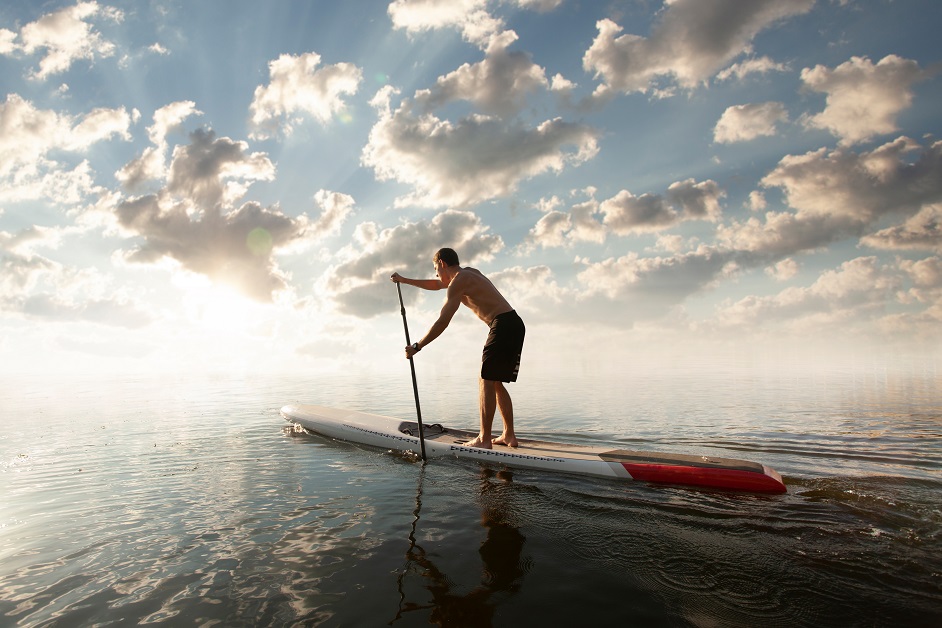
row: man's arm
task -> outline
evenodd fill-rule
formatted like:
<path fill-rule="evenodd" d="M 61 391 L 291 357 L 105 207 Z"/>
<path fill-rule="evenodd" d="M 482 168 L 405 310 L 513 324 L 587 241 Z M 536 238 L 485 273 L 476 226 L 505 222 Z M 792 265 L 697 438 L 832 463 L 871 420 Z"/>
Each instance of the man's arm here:
<path fill-rule="evenodd" d="M 419 350 L 426 346 L 443 333 L 449 324 L 461 304 L 461 300 L 463 293 L 461 285 L 464 283 L 456 280 L 452 281 L 447 290 L 447 296 L 439 317 L 422 339 L 417 343 Z M 411 346 L 406 348 L 407 357 L 412 357 L 417 351 Z"/>
<path fill-rule="evenodd" d="M 417 287 L 422 289 L 435 291 L 446 288 L 445 284 L 438 279 L 412 279 L 401 276 L 398 272 L 394 272 L 389 279 L 395 283 L 403 283 Z"/>

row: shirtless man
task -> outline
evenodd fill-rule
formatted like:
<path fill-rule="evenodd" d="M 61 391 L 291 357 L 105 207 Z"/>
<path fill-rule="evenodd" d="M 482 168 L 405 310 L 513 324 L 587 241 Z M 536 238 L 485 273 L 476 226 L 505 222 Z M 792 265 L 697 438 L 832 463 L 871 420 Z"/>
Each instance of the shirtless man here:
<path fill-rule="evenodd" d="M 478 436 L 465 445 L 490 449 L 493 443 L 517 448 L 518 444 L 514 431 L 512 401 L 503 383 L 516 381 L 525 332 L 523 321 L 491 282 L 477 269 L 460 267 L 457 252 L 448 248 L 442 248 L 434 256 L 433 261 L 438 279 L 411 279 L 403 277 L 397 272 L 392 274 L 391 280 L 396 283 L 404 283 L 427 290 L 447 290 L 445 302 L 439 317 L 422 339 L 404 349 L 409 359 L 435 339 L 445 330 L 461 304 L 471 309 L 490 329 L 483 351 L 481 372 L 479 384 L 480 430 Z M 503 419 L 503 433 L 497 438 L 491 439 L 491 431 L 496 405 Z"/>

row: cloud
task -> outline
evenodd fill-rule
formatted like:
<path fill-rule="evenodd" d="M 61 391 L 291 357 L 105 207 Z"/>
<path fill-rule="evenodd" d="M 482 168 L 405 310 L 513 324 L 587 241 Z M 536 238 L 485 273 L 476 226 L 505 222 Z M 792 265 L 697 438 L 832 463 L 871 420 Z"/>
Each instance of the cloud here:
<path fill-rule="evenodd" d="M 327 272 L 323 280 L 323 291 L 332 298 L 342 312 L 365 318 L 389 311 L 390 296 L 395 294 L 388 286 L 390 274 L 397 271 L 407 276 L 424 277 L 432 275 L 431 258 L 440 247 L 447 246 L 456 250 L 463 266 L 490 259 L 505 246 L 500 236 L 490 234 L 489 230 L 473 212 L 447 209 L 430 220 L 421 220 L 382 230 L 373 223 L 360 223 L 355 232 L 353 245 L 340 253 L 348 258 Z"/>
<path fill-rule="evenodd" d="M 415 33 L 442 28 L 458 28 L 465 39 L 483 48 L 487 46 L 492 37 L 501 32 L 503 28 L 502 20 L 495 18 L 486 10 L 487 0 L 394 0 L 388 7 L 387 11 L 395 28 L 404 28 L 410 33 Z"/>
<path fill-rule="evenodd" d="M 665 196 L 647 193 L 637 197 L 626 190 L 622 190 L 615 196 L 602 202 L 599 207 L 605 226 L 618 235 L 626 235 L 631 233 L 654 232 L 663 230 L 685 220 L 704 219 L 716 221 L 722 212 L 718 200 L 726 195 L 712 179 L 697 183 L 693 178 L 684 181 L 672 183 Z"/>
<path fill-rule="evenodd" d="M 681 211 L 684 218 L 689 220 L 696 219 L 715 221 L 719 220 L 722 210 L 719 204 L 719 199 L 724 198 L 726 194 L 715 181 L 707 180 L 698 183 L 693 178 L 673 183 L 667 190 L 667 200 Z"/>
<path fill-rule="evenodd" d="M 70 167 L 63 152 L 81 154 L 97 143 L 117 137 L 128 141 L 131 117 L 124 108 L 110 109 L 99 108 L 81 116 L 62 115 L 54 111 L 38 109 L 30 102 L 15 94 L 8 94 L 5 102 L 0 103 L 0 128 L 4 129 L 0 137 L 0 201 L 19 201 L 45 198 L 62 205 L 74 205 L 96 190 L 90 165 L 84 161 Z"/>
<path fill-rule="evenodd" d="M 754 36 L 781 20 L 807 12 L 814 5 L 814 0 L 756 0 L 746 3 L 735 0 L 675 0 L 668 2 L 649 38 L 631 34 L 617 35 L 624 29 L 613 21 L 604 18 L 597 23 L 598 35 L 583 57 L 583 66 L 612 89 L 626 93 L 647 91 L 656 88 L 659 82 L 673 80 L 683 88 L 690 89 L 707 80 L 736 57 L 747 51 Z"/>
<path fill-rule="evenodd" d="M 577 276 L 580 290 L 577 296 L 585 311 L 594 312 L 597 318 L 617 325 L 630 324 L 635 320 L 660 317 L 692 295 L 712 286 L 721 278 L 730 276 L 738 270 L 733 254 L 710 247 L 702 246 L 696 250 L 667 257 L 642 257 L 633 252 L 618 258 L 612 257 L 597 263 L 577 258 L 577 262 L 585 267 Z"/>
<path fill-rule="evenodd" d="M 917 213 L 908 219 L 901 225 L 886 228 L 861 238 L 861 244 L 880 249 L 897 250 L 922 250 L 942 252 L 942 204 L 931 204 L 924 207 Z"/>
<path fill-rule="evenodd" d="M 414 115 L 407 101 L 393 113 L 387 108 L 371 131 L 368 144 L 363 148 L 362 163 L 372 168 L 379 180 L 395 180 L 413 186 L 414 192 L 396 200 L 397 206 L 412 204 L 427 207 L 465 207 L 492 199 L 510 196 L 520 181 L 548 172 L 561 172 L 567 165 L 582 163 L 597 154 L 597 131 L 585 125 L 565 122 L 558 118 L 546 121 L 531 129 L 518 122 L 508 123 L 484 115 L 473 115 L 453 123 L 429 113 Z M 383 104 L 383 98 L 374 98 L 374 104 Z"/>
<path fill-rule="evenodd" d="M 269 85 L 257 87 L 250 107 L 254 138 L 265 138 L 280 130 L 285 133 L 289 133 L 294 123 L 292 116 L 298 113 L 305 113 L 325 124 L 347 107 L 342 96 L 356 94 L 363 75 L 360 68 L 350 63 L 340 63 L 320 67 L 321 55 L 312 52 L 299 55 L 283 54 L 269 63 Z"/>
<path fill-rule="evenodd" d="M 430 110 L 456 100 L 464 100 L 472 103 L 482 112 L 499 116 L 513 115 L 524 107 L 526 98 L 529 93 L 549 86 L 544 69 L 534 63 L 526 53 L 509 51 L 507 47 L 517 39 L 516 34 L 508 31 L 505 37 L 498 38 L 487 48 L 485 60 L 474 64 L 464 64 L 456 70 L 439 78 L 433 88 L 416 92 L 415 101 Z"/>
<path fill-rule="evenodd" d="M 78 117 L 59 114 L 53 111 L 38 109 L 29 101 L 16 94 L 8 94 L 5 102 L 0 105 L 0 126 L 4 131 L 0 136 L 0 177 L 4 177 L 25 169 L 18 176 L 36 172 L 38 163 L 45 161 L 49 152 L 56 150 L 83 152 L 95 143 L 109 139 L 116 135 L 126 140 L 130 139 L 128 131 L 131 120 L 126 108 L 108 109 L 100 108 Z"/>
<path fill-rule="evenodd" d="M 939 201 L 942 197 L 942 142 L 937 142 L 922 151 L 913 162 L 909 156 L 923 148 L 910 138 L 902 137 L 867 152 L 856 153 L 843 149 L 829 151 L 822 149 L 801 155 L 784 157 L 773 171 L 761 179 L 765 187 L 779 187 L 784 191 L 788 204 L 806 215 L 837 215 L 864 222 L 870 222 L 883 215 L 893 212 L 914 213 L 924 204 Z"/>
<path fill-rule="evenodd" d="M 78 302 L 63 301 L 60 297 L 47 294 L 36 294 L 28 297 L 17 303 L 16 308 L 20 313 L 29 317 L 64 322 L 83 321 L 133 329 L 144 327 L 152 321 L 151 315 L 132 302 L 112 298 L 100 299 L 94 298 Z"/>
<path fill-rule="evenodd" d="M 123 21 L 123 14 L 120 10 L 109 7 L 100 7 L 97 2 L 80 2 L 73 6 L 60 9 L 22 27 L 18 35 L 6 29 L 0 31 L 0 54 L 11 54 L 20 52 L 31 55 L 40 50 L 45 50 L 45 56 L 39 61 L 39 69 L 30 74 L 30 78 L 43 81 L 50 76 L 64 72 L 77 60 L 93 60 L 112 56 L 116 48 L 112 42 L 104 40 L 100 33 L 93 29 L 92 20 L 98 18 L 118 22 Z"/>
<path fill-rule="evenodd" d="M 776 125 L 780 122 L 788 122 L 788 114 L 783 104 L 778 102 L 764 102 L 766 103 L 738 105 L 727 108 L 721 116 L 714 129 L 714 141 L 720 143 L 731 143 L 751 140 L 763 136 L 773 136 L 777 133 Z"/>
<path fill-rule="evenodd" d="M 198 208 L 207 209 L 230 204 L 244 195 L 248 182 L 274 179 L 274 166 L 264 153 L 247 153 L 247 143 L 226 138 L 216 138 L 214 131 L 197 130 L 190 135 L 191 143 L 187 146 L 178 146 L 174 149 L 167 182 L 168 192 L 187 198 Z"/>
<path fill-rule="evenodd" d="M 728 226 L 721 225 L 717 231 L 717 242 L 732 250 L 753 255 L 754 263 L 764 263 L 800 252 L 817 249 L 845 237 L 859 235 L 863 227 L 859 221 L 837 216 L 815 215 L 799 216 L 786 212 L 767 212 L 762 220 L 752 217 L 744 221 L 734 221 Z"/>
<path fill-rule="evenodd" d="M 488 277 L 502 293 L 507 296 L 518 311 L 525 312 L 527 323 L 540 321 L 559 322 L 559 307 L 572 302 L 575 298 L 574 291 L 559 286 L 551 269 L 544 265 L 528 267 L 517 266 L 489 273 Z"/>
<path fill-rule="evenodd" d="M 62 322 L 92 322 L 116 327 L 137 328 L 148 325 L 153 319 L 140 305 L 119 290 L 115 290 L 110 280 L 93 269 L 71 269 L 36 253 L 35 249 L 40 247 L 57 248 L 65 230 L 32 226 L 16 234 L 0 231 L 0 311 L 30 318 Z"/>
<path fill-rule="evenodd" d="M 311 226 L 311 233 L 316 237 L 323 237 L 336 234 L 346 219 L 354 209 L 355 202 L 352 196 L 337 192 L 321 189 L 314 195 L 314 200 L 323 210 L 321 215 Z"/>
<path fill-rule="evenodd" d="M 846 328 L 862 320 L 873 319 L 883 314 L 887 303 L 893 301 L 893 295 L 902 285 L 900 276 L 891 269 L 881 266 L 875 257 L 860 257 L 841 264 L 839 268 L 822 273 L 810 287 L 789 287 L 775 295 L 764 297 L 750 296 L 724 307 L 718 312 L 717 319 L 723 325 L 735 327 L 747 326 L 751 327 L 774 326 L 784 323 L 789 327 L 797 329 L 811 329 L 820 334 L 823 328 Z"/>
<path fill-rule="evenodd" d="M 740 80 L 751 74 L 765 74 L 769 72 L 785 72 L 789 70 L 788 64 L 778 63 L 767 57 L 756 58 L 748 59 L 742 62 L 734 64 L 717 74 L 716 79 L 720 81 L 729 80 L 733 78 Z"/>
<path fill-rule="evenodd" d="M 790 258 L 786 258 L 765 269 L 767 275 L 778 281 L 786 281 L 796 276 L 799 270 L 799 264 L 794 260 Z"/>
<path fill-rule="evenodd" d="M 136 190 L 144 181 L 155 180 L 160 180 L 166 177 L 166 153 L 168 149 L 167 134 L 179 129 L 183 121 L 191 115 L 202 115 L 202 112 L 195 108 L 195 103 L 191 101 L 178 101 L 162 107 L 156 110 L 153 117 L 154 123 L 147 128 L 148 136 L 154 145 L 145 149 L 141 155 L 124 166 L 114 175 L 128 190 Z"/>
<path fill-rule="evenodd" d="M 610 232 L 620 236 L 636 233 L 659 232 L 686 220 L 719 220 L 722 211 L 718 200 L 726 195 L 713 180 L 708 180 L 698 183 L 693 179 L 672 183 L 665 196 L 647 193 L 638 198 L 625 189 L 601 203 L 594 199 L 594 189 L 587 190 L 591 199 L 572 206 L 568 211 L 557 210 L 563 202 L 556 197 L 541 200 L 538 206 L 544 214 L 530 231 L 517 250 L 517 254 L 528 254 L 538 247 L 546 248 L 570 246 L 582 242 L 603 243 Z"/>
<path fill-rule="evenodd" d="M 923 148 L 909 138 L 900 138 L 867 152 L 856 153 L 846 149 L 812 151 L 802 155 L 785 156 L 774 169 L 761 180 L 764 186 L 781 188 L 788 204 L 795 212 L 767 212 L 762 220 L 754 216 L 745 221 L 733 221 L 717 230 L 718 241 L 735 250 L 757 254 L 758 258 L 771 259 L 821 247 L 843 238 L 864 236 L 869 227 L 885 216 L 895 214 L 912 215 L 922 211 L 924 206 L 942 202 L 942 141 L 923 149 L 914 159 L 909 156 Z M 930 211 L 907 224 L 909 229 L 921 230 L 931 239 L 933 225 Z M 888 243 L 891 229 L 864 241 L 870 244 Z M 906 230 L 905 226 L 898 234 L 902 236 Z"/>
<path fill-rule="evenodd" d="M 919 260 L 900 260 L 900 267 L 910 279 L 917 288 L 926 289 L 942 290 L 942 258 L 933 256 Z"/>
<path fill-rule="evenodd" d="M 143 243 L 123 255 L 128 262 L 156 264 L 164 259 L 172 259 L 185 269 L 238 288 L 258 301 L 271 301 L 274 293 L 287 287 L 286 277 L 274 263 L 273 252 L 290 247 L 315 236 L 307 217 L 291 218 L 276 208 L 265 208 L 251 201 L 231 210 L 233 202 L 240 199 L 253 181 L 271 179 L 275 169 L 264 153 L 249 153 L 247 143 L 218 137 L 211 131 L 198 130 L 190 135 L 191 144 L 174 148 L 165 188 L 156 193 L 122 201 L 116 207 L 115 214 L 122 228 L 143 238 Z M 322 233 L 331 231 L 343 210 L 334 208 L 335 214 L 321 226 Z M 330 205 L 343 201 L 324 195 L 324 202 Z"/>
<path fill-rule="evenodd" d="M 866 57 L 853 57 L 833 70 L 821 65 L 801 70 L 801 78 L 808 89 L 827 94 L 825 109 L 820 113 L 806 118 L 805 123 L 808 127 L 825 129 L 840 138 L 840 144 L 845 146 L 865 141 L 876 135 L 883 135 L 897 131 L 896 118 L 899 113 L 910 106 L 913 97 L 912 85 L 926 76 L 915 61 L 904 59 L 895 55 L 887 55 L 875 65 Z"/>
<path fill-rule="evenodd" d="M 218 283 L 232 286 L 258 301 L 271 302 L 274 293 L 287 287 L 286 279 L 273 260 L 272 251 L 292 244 L 307 235 L 308 221 L 302 217 L 294 219 L 273 208 L 264 208 L 252 201 L 224 215 L 218 208 L 207 209 L 199 216 L 190 216 L 184 204 L 171 204 L 166 194 L 146 196 L 121 202 L 115 212 L 122 227 L 144 238 L 144 242 L 123 255 L 131 263 L 155 264 L 168 257 L 185 269 L 203 275 Z"/>
<path fill-rule="evenodd" d="M 388 7 L 387 11 L 395 28 L 403 28 L 411 32 L 418 32 L 440 28 L 460 26 L 468 21 L 470 16 L 484 10 L 488 0 L 394 0 Z"/>
<path fill-rule="evenodd" d="M 572 206 L 568 212 L 561 211 L 554 209 L 561 201 L 554 197 L 555 201 L 551 201 L 540 205 L 545 213 L 530 231 L 519 248 L 518 253 L 524 255 L 528 254 L 538 247 L 546 248 L 571 246 L 579 242 L 603 243 L 608 232 L 596 216 L 599 210 L 599 204 L 594 198 Z"/>
<path fill-rule="evenodd" d="M 604 224 L 615 233 L 622 235 L 634 232 L 650 232 L 659 231 L 674 224 L 679 220 L 677 214 L 662 196 L 647 193 L 640 196 L 635 196 L 627 190 L 622 190 L 615 196 L 602 202 L 600 206 Z"/>

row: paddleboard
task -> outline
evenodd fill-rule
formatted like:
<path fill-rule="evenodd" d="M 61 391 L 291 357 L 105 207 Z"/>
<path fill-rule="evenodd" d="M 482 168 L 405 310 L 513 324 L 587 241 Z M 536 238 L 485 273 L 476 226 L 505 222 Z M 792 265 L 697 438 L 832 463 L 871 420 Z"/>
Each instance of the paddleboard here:
<path fill-rule="evenodd" d="M 779 473 L 767 466 L 754 462 L 727 458 L 625 450 L 518 438 L 519 447 L 496 446 L 489 450 L 464 445 L 476 436 L 475 432 L 424 424 L 423 432 L 427 457 L 448 456 L 501 463 L 510 466 L 664 484 L 693 486 L 758 493 L 786 493 L 786 488 Z M 370 413 L 312 405 L 285 405 L 280 412 L 286 420 L 314 433 L 336 439 L 389 449 L 420 451 L 418 423 Z"/>

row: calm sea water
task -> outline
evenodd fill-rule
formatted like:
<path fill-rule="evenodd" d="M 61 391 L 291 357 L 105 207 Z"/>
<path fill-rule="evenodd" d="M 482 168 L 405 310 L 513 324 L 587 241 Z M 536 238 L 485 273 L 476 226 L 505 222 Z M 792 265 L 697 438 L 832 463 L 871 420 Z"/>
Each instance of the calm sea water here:
<path fill-rule="evenodd" d="M 586 377 L 525 379 L 513 387 L 520 431 L 528 436 L 632 448 L 737 457 L 766 463 L 783 473 L 789 492 L 783 496 L 756 496 L 592 479 L 437 458 L 424 466 L 398 454 L 286 431 L 277 409 L 286 402 L 318 403 L 409 417 L 415 411 L 408 371 L 383 378 L 77 378 L 52 382 L 37 378 L 6 378 L 0 385 L 0 626 L 172 625 L 495 626 L 586 624 L 612 620 L 620 625 L 711 626 L 939 626 L 942 614 L 942 372 L 922 367 L 888 372 L 878 368 L 810 375 L 773 375 L 756 369 L 642 370 Z M 428 376 L 420 384 L 425 419 L 467 428 L 476 425 L 475 382 Z"/>

